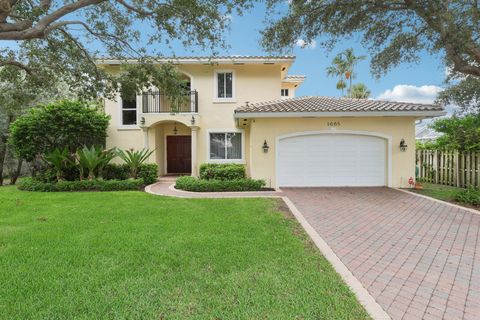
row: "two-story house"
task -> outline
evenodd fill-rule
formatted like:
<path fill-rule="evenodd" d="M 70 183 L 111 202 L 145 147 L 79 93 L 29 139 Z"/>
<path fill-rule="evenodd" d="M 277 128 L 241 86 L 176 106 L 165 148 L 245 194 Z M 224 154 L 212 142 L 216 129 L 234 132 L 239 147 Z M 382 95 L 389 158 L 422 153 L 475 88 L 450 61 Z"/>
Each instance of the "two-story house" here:
<path fill-rule="evenodd" d="M 264 179 L 271 187 L 294 186 L 377 186 L 408 187 L 409 178 L 415 176 L 415 120 L 423 118 L 444 115 L 442 106 L 357 99 L 318 97 L 295 97 L 295 92 L 305 80 L 305 76 L 287 75 L 295 60 L 294 56 L 226 56 L 222 57 L 192 57 L 164 59 L 175 64 L 188 82 L 190 95 L 181 103 L 171 103 L 159 90 L 149 90 L 137 96 L 135 100 L 123 101 L 119 94 L 115 100 L 105 100 L 105 112 L 111 116 L 111 123 L 108 130 L 107 147 L 132 148 L 137 149 L 148 148 L 156 150 L 150 161 L 159 164 L 159 175 L 174 174 L 198 174 L 199 164 L 208 162 L 244 164 L 251 178 Z M 105 59 L 98 62 L 108 71 L 119 72 L 120 61 Z"/>

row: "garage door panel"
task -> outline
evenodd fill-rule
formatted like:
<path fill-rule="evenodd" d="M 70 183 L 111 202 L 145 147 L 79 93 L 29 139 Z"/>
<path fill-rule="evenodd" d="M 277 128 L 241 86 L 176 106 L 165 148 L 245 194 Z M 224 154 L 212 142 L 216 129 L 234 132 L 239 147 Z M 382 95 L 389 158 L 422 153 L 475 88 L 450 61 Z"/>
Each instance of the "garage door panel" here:
<path fill-rule="evenodd" d="M 298 136 L 279 140 L 277 166 L 279 186 L 386 186 L 386 143 L 384 139 L 364 135 L 330 134 L 314 134 L 316 135 Z"/>

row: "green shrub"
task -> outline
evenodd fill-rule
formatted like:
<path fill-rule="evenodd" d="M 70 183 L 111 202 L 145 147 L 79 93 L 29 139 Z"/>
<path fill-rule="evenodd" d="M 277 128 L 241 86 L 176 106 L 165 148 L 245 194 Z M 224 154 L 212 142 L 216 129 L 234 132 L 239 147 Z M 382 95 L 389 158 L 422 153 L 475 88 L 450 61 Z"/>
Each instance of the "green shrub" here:
<path fill-rule="evenodd" d="M 156 182 L 157 181 L 158 173 L 158 165 L 156 164 L 141 164 L 138 169 L 138 177 L 143 179 L 145 184 L 148 185 Z"/>
<path fill-rule="evenodd" d="M 143 179 L 112 180 L 86 180 L 50 182 L 45 182 L 30 178 L 25 178 L 20 181 L 18 188 L 21 190 L 28 191 L 57 192 L 62 191 L 110 191 L 133 190 L 139 190 L 144 184 Z"/>
<path fill-rule="evenodd" d="M 129 166 L 126 164 L 114 164 L 110 163 L 105 166 L 103 170 L 103 178 L 107 180 L 125 180 L 129 178 L 129 174 L 130 170 Z"/>
<path fill-rule="evenodd" d="M 467 204 L 476 206 L 480 206 L 480 191 L 478 188 L 472 187 L 468 187 L 468 188 L 458 192 L 454 197 L 456 201 Z"/>
<path fill-rule="evenodd" d="M 49 167 L 44 167 L 39 170 L 35 175 L 35 179 L 38 180 L 45 182 L 51 182 L 56 181 L 56 173 L 55 169 L 48 166 Z M 68 181 L 71 181 L 79 179 L 80 172 L 77 166 L 72 165 L 68 165 L 67 167 L 63 169 L 63 178 Z M 86 178 L 86 176 L 83 177 Z"/>
<path fill-rule="evenodd" d="M 109 116 L 98 110 L 97 105 L 93 105 L 82 101 L 69 101 L 65 100 L 45 105 L 41 105 L 30 109 L 23 115 L 17 118 L 10 126 L 10 136 L 9 141 L 12 147 L 12 151 L 19 157 L 31 162 L 39 155 L 48 154 L 57 148 L 61 150 L 67 148 L 71 153 L 85 145 L 104 145 L 110 118 Z"/>
<path fill-rule="evenodd" d="M 199 174 L 201 179 L 212 180 L 233 180 L 244 179 L 246 178 L 246 174 L 244 165 L 236 164 L 223 164 L 205 163 L 200 166 Z"/>
<path fill-rule="evenodd" d="M 104 167 L 103 172 L 103 178 L 107 180 L 124 180 L 129 179 L 131 169 L 128 164 L 109 164 Z M 158 173 L 158 164 L 141 164 L 138 169 L 138 178 L 144 179 L 146 185 L 151 184 L 157 181 Z"/>
<path fill-rule="evenodd" d="M 211 192 L 234 191 L 259 191 L 265 186 L 265 182 L 262 180 L 256 180 L 247 178 L 231 180 L 222 180 L 212 179 L 208 180 L 204 179 L 199 179 L 194 177 L 188 176 L 179 177 L 176 181 L 175 188 L 187 191 L 200 192 Z"/>

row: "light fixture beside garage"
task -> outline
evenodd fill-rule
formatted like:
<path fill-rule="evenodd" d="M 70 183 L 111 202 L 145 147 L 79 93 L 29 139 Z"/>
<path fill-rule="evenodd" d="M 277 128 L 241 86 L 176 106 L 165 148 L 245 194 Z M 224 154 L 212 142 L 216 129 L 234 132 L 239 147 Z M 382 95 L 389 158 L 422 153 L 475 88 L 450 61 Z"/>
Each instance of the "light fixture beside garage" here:
<path fill-rule="evenodd" d="M 262 146 L 262 148 L 265 154 L 266 153 L 267 153 L 269 149 L 269 145 L 268 145 L 266 140 L 265 140 Z"/>
<path fill-rule="evenodd" d="M 404 151 L 402 152 L 406 151 L 408 146 L 407 145 L 404 139 L 403 138 L 400 140 L 400 144 L 399 146 L 401 151 Z"/>

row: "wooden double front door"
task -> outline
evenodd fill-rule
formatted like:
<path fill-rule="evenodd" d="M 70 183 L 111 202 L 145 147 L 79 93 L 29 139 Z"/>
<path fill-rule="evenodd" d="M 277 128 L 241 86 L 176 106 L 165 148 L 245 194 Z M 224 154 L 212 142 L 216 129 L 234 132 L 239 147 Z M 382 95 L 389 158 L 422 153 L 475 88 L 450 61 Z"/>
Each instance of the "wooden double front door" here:
<path fill-rule="evenodd" d="M 167 173 L 171 174 L 174 173 L 191 173 L 191 136 L 166 136 L 167 142 Z"/>

